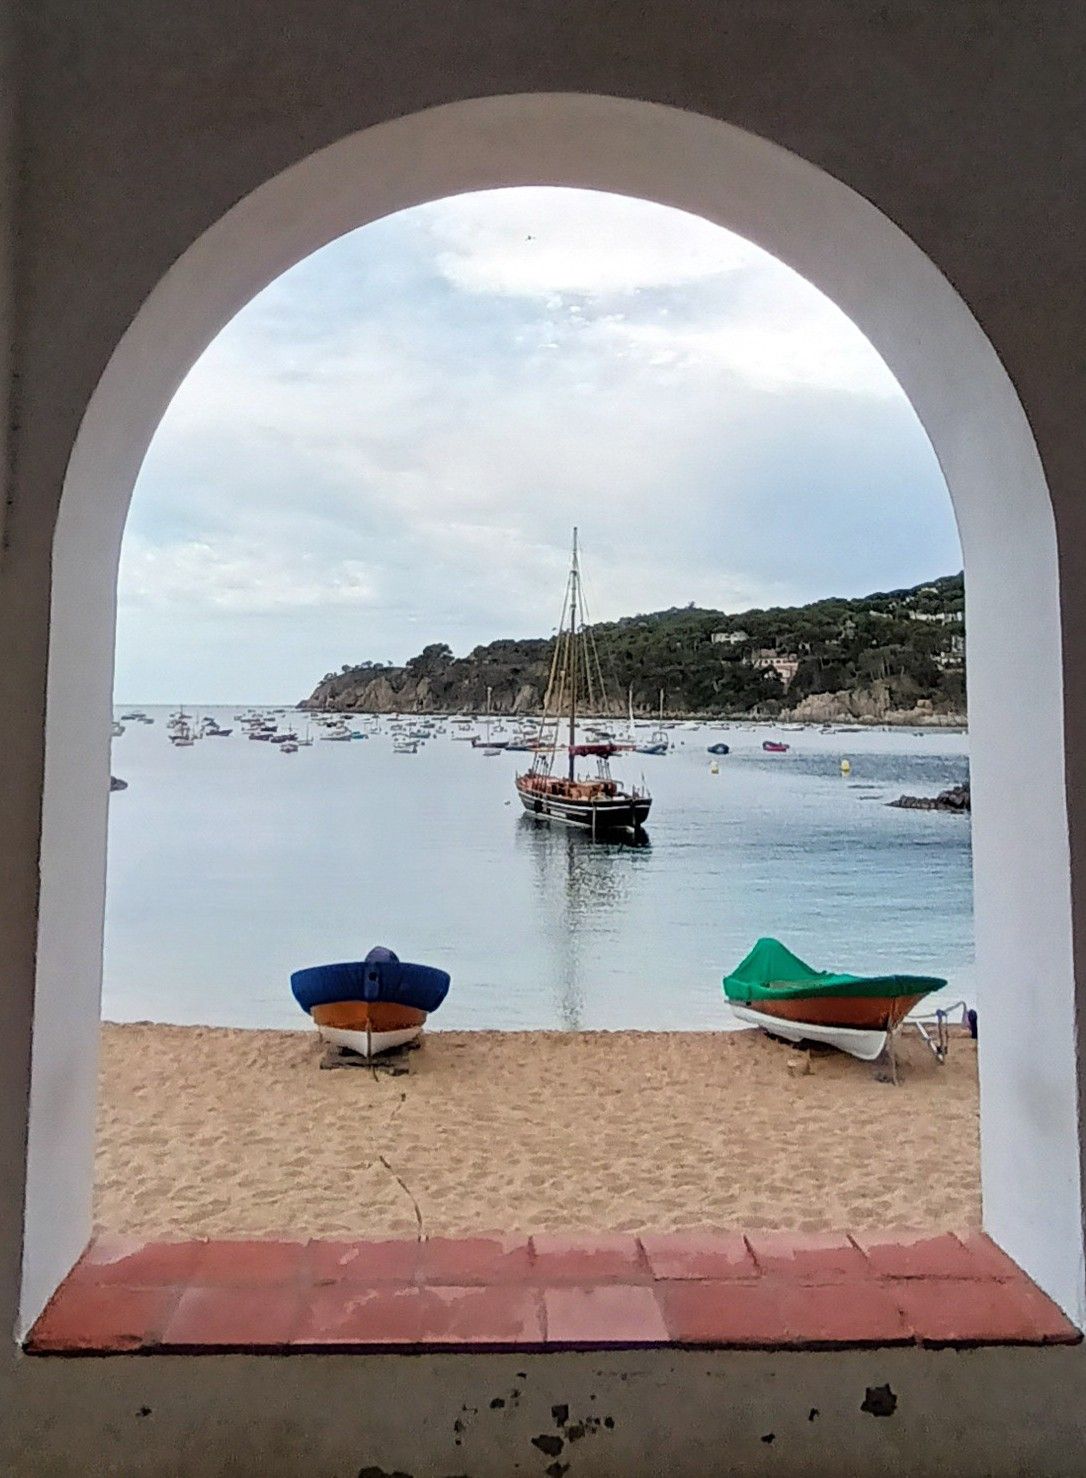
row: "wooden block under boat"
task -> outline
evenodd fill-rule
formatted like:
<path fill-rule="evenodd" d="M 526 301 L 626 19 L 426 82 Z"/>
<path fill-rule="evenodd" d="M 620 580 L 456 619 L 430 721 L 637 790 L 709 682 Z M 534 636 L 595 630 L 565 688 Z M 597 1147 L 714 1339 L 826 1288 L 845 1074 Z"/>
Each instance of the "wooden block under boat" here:
<path fill-rule="evenodd" d="M 422 1027 L 428 1013 L 420 1009 L 396 1003 L 355 1001 L 347 1000 L 312 1006 L 310 1015 L 319 1027 L 377 1033 L 408 1030 L 413 1027 Z"/>
<path fill-rule="evenodd" d="M 887 1031 L 897 1026 L 926 993 L 892 996 L 811 996 L 773 1000 L 754 1000 L 744 1003 L 749 1009 L 778 1019 L 815 1025 L 842 1027 L 862 1030 Z M 784 987 L 795 982 L 779 982 Z"/>

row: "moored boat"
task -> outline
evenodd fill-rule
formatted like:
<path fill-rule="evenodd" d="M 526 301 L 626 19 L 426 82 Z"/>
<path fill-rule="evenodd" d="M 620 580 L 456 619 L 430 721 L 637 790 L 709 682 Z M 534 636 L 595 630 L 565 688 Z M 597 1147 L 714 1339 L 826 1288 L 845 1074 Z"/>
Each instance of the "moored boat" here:
<path fill-rule="evenodd" d="M 300 970 L 291 975 L 291 988 L 298 1005 L 313 1019 L 323 1040 L 367 1057 L 407 1044 L 419 1035 L 429 1013 L 440 1007 L 449 989 L 450 975 L 432 967 L 400 961 L 393 951 L 380 947 L 370 950 L 363 961 L 337 963 Z"/>
<path fill-rule="evenodd" d="M 867 977 L 846 973 L 814 970 L 774 938 L 762 938 L 723 982 L 724 992 L 737 1018 L 790 1041 L 813 1040 L 826 1042 L 864 1060 L 875 1060 L 885 1048 L 888 1038 L 922 998 L 946 985 L 944 978 L 910 975 Z"/>
<path fill-rule="evenodd" d="M 582 689 L 587 700 L 606 704 L 605 686 L 598 651 L 587 619 L 581 579 L 576 529 L 574 528 L 572 558 L 540 724 L 539 741 L 531 768 L 515 777 L 515 786 L 525 811 L 536 819 L 581 827 L 594 837 L 621 832 L 640 832 L 648 817 L 653 799 L 645 787 L 627 789 L 610 774 L 609 761 L 615 754 L 634 747 L 608 740 L 594 743 L 577 743 L 578 699 Z M 596 775 L 587 778 L 577 774 L 577 759 L 596 759 Z M 567 743 L 560 745 L 557 725 L 550 730 L 547 723 L 559 717 L 568 722 Z M 555 774 L 561 753 L 564 762 Z"/>
<path fill-rule="evenodd" d="M 764 740 L 762 744 L 763 751 L 770 753 L 784 753 L 788 752 L 790 748 L 789 744 L 780 741 Z"/>

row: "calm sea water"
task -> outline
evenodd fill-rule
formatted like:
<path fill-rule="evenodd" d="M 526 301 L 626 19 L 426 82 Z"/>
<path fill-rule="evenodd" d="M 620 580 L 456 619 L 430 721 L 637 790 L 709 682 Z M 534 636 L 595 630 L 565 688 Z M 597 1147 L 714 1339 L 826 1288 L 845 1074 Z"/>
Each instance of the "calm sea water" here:
<path fill-rule="evenodd" d="M 665 757 L 623 756 L 614 771 L 630 782 L 644 775 L 655 797 L 646 846 L 606 844 L 523 817 L 512 787 L 523 753 L 490 758 L 447 736 L 433 738 L 414 756 L 394 755 L 389 733 L 350 744 L 319 741 L 291 756 L 245 738 L 228 708 L 210 710 L 234 735 L 177 750 L 167 741 L 166 709 L 148 708 L 155 725 L 130 724 L 113 745 L 113 769 L 130 787 L 112 795 L 103 1015 L 108 1019 L 262 1027 L 304 1026 L 288 986 L 292 969 L 361 955 L 375 943 L 451 971 L 454 985 L 432 1028 L 718 1028 L 730 1024 L 719 981 L 761 934 L 773 934 L 818 967 L 939 974 L 950 979 L 947 999 L 974 998 L 970 837 L 968 819 L 886 806 L 901 792 L 930 793 L 967 777 L 966 736 L 928 732 L 786 733 L 792 751 L 781 757 L 761 752 L 767 728 L 713 725 L 672 731 L 675 750 Z M 721 737 L 733 747 L 712 776 L 706 746 Z"/>

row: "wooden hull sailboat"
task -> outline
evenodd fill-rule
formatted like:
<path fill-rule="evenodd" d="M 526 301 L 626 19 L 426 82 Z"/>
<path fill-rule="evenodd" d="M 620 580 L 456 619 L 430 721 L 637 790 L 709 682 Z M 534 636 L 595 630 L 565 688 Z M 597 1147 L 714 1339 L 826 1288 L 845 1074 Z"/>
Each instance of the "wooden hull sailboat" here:
<path fill-rule="evenodd" d="M 310 1015 L 324 1041 L 368 1058 L 405 1045 L 419 1036 L 430 1012 L 441 1006 L 451 982 L 448 973 L 431 967 L 403 962 L 390 950 L 378 948 L 371 950 L 363 961 L 332 964 L 297 971 L 291 975 L 291 989 L 300 1007 Z"/>
<path fill-rule="evenodd" d="M 735 1017 L 791 1041 L 811 1040 L 824 1042 L 865 1060 L 876 1059 L 911 1010 L 928 994 L 944 987 L 947 981 L 934 977 L 903 975 L 869 977 L 815 970 L 774 939 L 760 939 L 739 966 L 723 980 L 725 994 Z"/>
<path fill-rule="evenodd" d="M 609 771 L 610 757 L 634 746 L 601 739 L 597 742 L 577 743 L 577 716 L 592 704 L 606 709 L 606 693 L 599 656 L 585 608 L 575 528 L 571 563 L 534 758 L 529 770 L 516 776 L 515 786 L 525 812 L 538 820 L 577 827 L 598 838 L 617 833 L 639 833 L 646 823 L 653 801 L 646 787 L 626 789 Z M 577 760 L 595 759 L 596 773 L 589 777 L 577 774 Z M 560 728 L 565 731 L 566 743 L 560 743 Z"/>
<path fill-rule="evenodd" d="M 628 794 L 612 779 L 570 780 L 530 772 L 516 777 L 516 788 L 525 811 L 530 815 L 543 819 L 580 827 L 598 836 L 609 832 L 639 830 L 645 826 L 651 807 L 651 797 L 644 793 Z M 577 745 L 578 752 L 612 753 L 617 747 L 612 745 Z"/>

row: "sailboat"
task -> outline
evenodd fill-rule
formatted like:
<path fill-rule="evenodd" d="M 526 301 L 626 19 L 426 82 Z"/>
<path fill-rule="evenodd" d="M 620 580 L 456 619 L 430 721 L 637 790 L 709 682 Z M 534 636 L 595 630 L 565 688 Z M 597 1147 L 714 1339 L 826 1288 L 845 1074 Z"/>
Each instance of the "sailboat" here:
<path fill-rule="evenodd" d="M 587 703 L 599 707 L 605 704 L 605 688 L 595 641 L 587 621 L 579 559 L 577 532 L 574 528 L 571 566 L 567 582 L 540 727 L 541 738 L 546 732 L 547 720 L 561 717 L 568 724 L 566 744 L 559 743 L 560 727 L 552 729 L 549 744 L 540 744 L 530 769 L 516 777 L 515 785 L 525 811 L 540 820 L 555 821 L 589 830 L 594 837 L 618 831 L 639 832 L 648 818 L 652 797 L 644 787 L 627 790 L 610 775 L 609 760 L 613 755 L 632 746 L 611 742 L 577 743 L 578 697 L 583 695 Z M 595 759 L 596 775 L 588 779 L 577 775 L 577 759 Z"/>
<path fill-rule="evenodd" d="M 666 755 L 669 751 L 669 738 L 663 727 L 657 727 L 645 743 L 634 745 L 637 753 L 650 755 Z M 663 718 L 664 689 L 660 689 L 660 723 L 662 726 Z"/>
<path fill-rule="evenodd" d="M 669 750 L 669 738 L 664 726 L 664 689 L 661 687 L 659 701 L 659 720 L 657 729 L 650 736 L 646 743 L 634 746 L 638 753 L 652 755 L 666 755 Z"/>
<path fill-rule="evenodd" d="M 471 741 L 473 748 L 481 749 L 483 754 L 488 757 L 493 757 L 499 754 L 509 744 L 507 739 L 494 739 L 491 735 L 491 715 L 492 687 L 488 686 L 487 691 L 486 711 L 483 737 L 472 736 Z"/>

